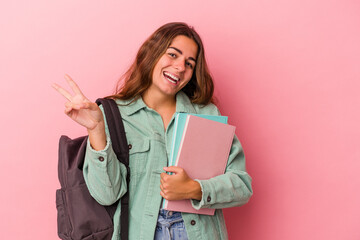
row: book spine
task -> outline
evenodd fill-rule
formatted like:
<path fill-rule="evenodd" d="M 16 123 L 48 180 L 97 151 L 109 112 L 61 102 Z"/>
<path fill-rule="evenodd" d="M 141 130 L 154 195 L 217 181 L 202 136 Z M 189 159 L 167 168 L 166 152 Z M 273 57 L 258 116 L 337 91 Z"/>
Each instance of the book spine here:
<path fill-rule="evenodd" d="M 178 151 L 177 158 L 176 156 L 176 161 L 174 165 L 175 166 L 179 165 L 178 164 L 179 156 L 182 148 L 184 137 L 185 139 L 186 131 L 188 126 L 190 115 L 188 115 L 186 119 L 186 121 L 183 132 L 180 144 Z"/>

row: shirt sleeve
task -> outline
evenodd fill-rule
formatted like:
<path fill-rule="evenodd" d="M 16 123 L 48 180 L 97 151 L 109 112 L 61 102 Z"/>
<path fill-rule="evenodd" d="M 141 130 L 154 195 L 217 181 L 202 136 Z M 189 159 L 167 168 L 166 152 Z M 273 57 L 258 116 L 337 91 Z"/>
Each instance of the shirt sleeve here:
<path fill-rule="evenodd" d="M 252 180 L 248 173 L 246 171 L 244 152 L 240 142 L 236 136 L 234 136 L 226 168 L 225 173 L 207 180 L 202 180 L 194 179 L 200 184 L 202 193 L 202 198 L 200 201 L 192 199 L 191 202 L 194 208 L 198 210 L 202 208 L 212 208 L 219 209 L 240 206 L 248 202 L 253 193 L 251 184 Z M 221 113 L 217 110 L 218 116 Z"/>
<path fill-rule="evenodd" d="M 105 115 L 104 114 L 106 137 L 107 135 L 107 142 L 106 146 L 103 150 L 97 151 L 92 148 L 89 139 L 88 139 L 83 170 L 84 178 L 87 186 L 91 195 L 102 205 L 111 205 L 123 196 L 127 190 L 127 186 L 126 177 L 127 173 L 126 166 L 118 160 L 114 151 L 113 150 L 111 140 L 109 134 L 108 127 L 106 123 Z M 100 107 L 103 112 L 103 109 L 101 105 Z"/>

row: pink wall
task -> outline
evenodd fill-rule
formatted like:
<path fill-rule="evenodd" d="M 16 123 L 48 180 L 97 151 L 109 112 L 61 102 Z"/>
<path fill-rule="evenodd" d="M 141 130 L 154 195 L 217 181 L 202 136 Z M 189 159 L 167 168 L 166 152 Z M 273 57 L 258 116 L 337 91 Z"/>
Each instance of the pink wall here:
<path fill-rule="evenodd" d="M 0 5 L 0 58 L 1 100 L 3 107 L 1 113 L 1 156 L 0 179 L 1 199 L 0 210 L 2 239 L 57 239 L 56 230 L 55 189 L 59 186 L 57 178 L 57 147 L 59 135 L 67 134 L 73 137 L 86 133 L 63 114 L 63 100 L 50 86 L 53 81 L 65 85 L 63 74 L 68 73 L 76 80 L 90 99 L 111 93 L 115 82 L 132 60 L 139 46 L 151 32 L 164 23 L 171 21 L 185 21 L 195 26 L 205 43 L 209 65 L 216 82 L 216 92 L 223 114 L 230 116 L 230 123 L 237 126 L 237 133 L 245 148 L 248 170 L 253 178 L 254 195 L 249 204 L 239 208 L 225 210 L 230 239 L 264 240 L 299 239 L 360 240 L 360 176 L 360 97 L 360 3 L 354 0 L 330 1 L 321 0 L 289 1 L 282 0 L 258 1 L 203 1 L 111 1 L 47 1 L 35 0 L 31 1 L 3 1 Z"/>

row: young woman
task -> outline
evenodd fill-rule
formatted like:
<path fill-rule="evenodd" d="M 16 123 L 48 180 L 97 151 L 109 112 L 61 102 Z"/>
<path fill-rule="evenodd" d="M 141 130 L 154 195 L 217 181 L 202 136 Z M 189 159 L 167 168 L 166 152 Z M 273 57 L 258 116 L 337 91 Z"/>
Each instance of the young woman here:
<path fill-rule="evenodd" d="M 89 138 L 83 171 L 85 180 L 91 194 L 100 204 L 109 205 L 115 202 L 128 191 L 130 195 L 129 218 L 129 239 L 135 240 L 144 239 L 186 239 L 195 240 L 228 239 L 222 209 L 246 204 L 252 195 L 251 178 L 246 172 L 244 155 L 241 145 L 236 136 L 233 141 L 225 173 L 219 176 L 206 180 L 191 179 L 181 167 L 167 167 L 167 160 L 169 156 L 174 122 L 174 114 L 178 112 L 220 115 L 219 111 L 213 103 L 213 82 L 207 68 L 202 41 L 193 28 L 184 23 L 168 23 L 156 30 L 141 46 L 133 64 L 117 85 L 116 95 L 109 96 L 117 101 L 123 120 L 129 146 L 130 162 L 130 186 L 126 186 L 126 168 L 116 159 L 101 107 L 87 99 L 76 84 L 68 75 L 64 76 L 75 94 L 70 93 L 54 83 L 54 88 L 68 100 L 65 105 L 65 113 L 76 122 L 87 128 Z M 207 208 L 216 208 L 214 216 L 166 211 L 160 207 L 163 199 L 172 200 L 191 199 L 194 209 Z M 120 206 L 114 216 L 115 229 L 112 240 L 120 239 Z M 170 176 L 166 172 L 175 173 Z"/>

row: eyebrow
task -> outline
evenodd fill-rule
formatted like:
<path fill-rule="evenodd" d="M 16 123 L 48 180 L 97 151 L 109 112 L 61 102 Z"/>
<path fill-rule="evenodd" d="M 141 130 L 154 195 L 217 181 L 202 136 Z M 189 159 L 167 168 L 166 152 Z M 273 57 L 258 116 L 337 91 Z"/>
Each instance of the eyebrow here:
<path fill-rule="evenodd" d="M 181 54 L 183 54 L 181 50 L 175 47 L 168 47 L 174 49 L 175 50 Z M 192 58 L 194 57 L 190 57 L 187 59 L 192 60 L 196 63 L 196 59 Z"/>

